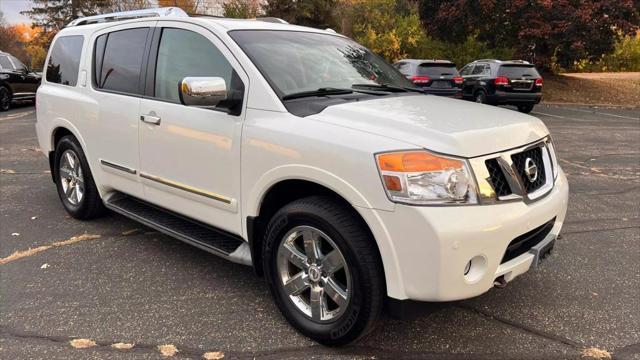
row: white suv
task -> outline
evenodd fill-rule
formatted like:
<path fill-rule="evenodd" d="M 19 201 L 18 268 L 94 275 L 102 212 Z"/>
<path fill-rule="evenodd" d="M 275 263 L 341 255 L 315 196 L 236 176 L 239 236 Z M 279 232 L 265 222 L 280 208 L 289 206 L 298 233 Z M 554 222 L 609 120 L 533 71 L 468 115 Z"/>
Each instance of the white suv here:
<path fill-rule="evenodd" d="M 385 61 L 357 43 L 334 32 L 290 25 L 273 19 L 241 20 L 189 16 L 175 8 L 168 8 L 78 19 L 56 36 L 47 59 L 45 79 L 37 94 L 37 130 L 40 147 L 50 160 L 51 172 L 64 208 L 76 219 L 91 219 L 102 213 L 105 207 L 214 254 L 250 266 L 266 279 L 276 303 L 289 322 L 304 334 L 324 344 L 337 345 L 353 342 L 373 327 L 385 304 L 391 309 L 406 309 L 416 301 L 443 302 L 478 296 L 496 285 L 503 285 L 532 268 L 550 251 L 561 229 L 567 208 L 568 182 L 558 164 L 548 130 L 540 120 L 517 112 L 424 94 Z"/>

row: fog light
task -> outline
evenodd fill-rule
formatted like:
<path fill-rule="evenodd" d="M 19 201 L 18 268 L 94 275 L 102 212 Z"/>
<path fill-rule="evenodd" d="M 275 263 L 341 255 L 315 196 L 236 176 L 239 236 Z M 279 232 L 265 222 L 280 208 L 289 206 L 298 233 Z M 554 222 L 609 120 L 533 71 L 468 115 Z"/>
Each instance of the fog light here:
<path fill-rule="evenodd" d="M 469 272 L 472 264 L 472 261 L 469 261 L 465 267 L 464 272 L 465 277 Z"/>
<path fill-rule="evenodd" d="M 464 278 L 467 283 L 473 284 L 479 281 L 485 276 L 487 268 L 487 258 L 483 255 L 477 255 L 472 258 L 466 265 L 464 269 Z"/>

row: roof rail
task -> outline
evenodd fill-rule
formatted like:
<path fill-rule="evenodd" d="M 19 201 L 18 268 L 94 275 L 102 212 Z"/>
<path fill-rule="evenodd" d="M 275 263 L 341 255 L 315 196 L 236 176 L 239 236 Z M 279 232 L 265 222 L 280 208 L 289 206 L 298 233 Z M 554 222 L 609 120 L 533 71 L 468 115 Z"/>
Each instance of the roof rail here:
<path fill-rule="evenodd" d="M 508 60 L 509 62 L 525 64 L 529 64 L 531 63 L 525 60 L 515 59 L 512 60 Z"/>
<path fill-rule="evenodd" d="M 74 20 L 67 25 L 67 27 L 71 27 L 91 24 L 111 22 L 125 20 L 149 17 L 189 17 L 188 14 L 178 7 L 165 7 L 163 8 L 156 8 L 136 10 L 112 13 L 98 15 L 80 18 Z"/>
<path fill-rule="evenodd" d="M 474 60 L 474 62 L 499 62 L 497 63 L 501 62 L 501 60 L 493 59 L 477 59 L 479 60 Z"/>
<path fill-rule="evenodd" d="M 289 24 L 288 22 L 280 18 L 272 17 L 258 17 L 254 20 L 260 21 L 274 23 Z"/>

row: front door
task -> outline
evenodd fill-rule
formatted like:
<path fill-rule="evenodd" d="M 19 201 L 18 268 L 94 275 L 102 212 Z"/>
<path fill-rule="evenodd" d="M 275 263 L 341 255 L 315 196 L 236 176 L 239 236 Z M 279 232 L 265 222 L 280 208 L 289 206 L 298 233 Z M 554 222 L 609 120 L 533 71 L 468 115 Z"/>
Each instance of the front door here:
<path fill-rule="evenodd" d="M 181 104 L 179 96 L 179 82 L 186 77 L 220 77 L 224 79 L 229 90 L 233 80 L 247 84 L 246 74 L 218 38 L 207 29 L 194 25 L 164 23 L 155 31 L 147 73 L 147 87 L 145 95 L 141 102 L 139 135 L 140 143 L 141 180 L 144 186 L 145 200 L 173 211 L 237 234 L 241 234 L 241 223 L 238 204 L 240 195 L 240 139 L 243 114 L 232 115 L 222 109 L 190 107 Z"/>

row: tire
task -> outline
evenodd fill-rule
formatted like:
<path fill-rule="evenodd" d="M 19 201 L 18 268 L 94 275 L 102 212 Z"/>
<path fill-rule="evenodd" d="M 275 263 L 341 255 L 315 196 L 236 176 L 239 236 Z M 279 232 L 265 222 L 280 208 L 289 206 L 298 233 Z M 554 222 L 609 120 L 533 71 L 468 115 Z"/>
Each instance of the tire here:
<path fill-rule="evenodd" d="M 11 105 L 11 97 L 12 99 L 11 93 L 8 88 L 4 86 L 0 86 L 0 111 L 7 111 L 10 109 Z"/>
<path fill-rule="evenodd" d="M 54 166 L 57 191 L 65 210 L 73 217 L 77 219 L 86 220 L 98 217 L 106 211 L 94 182 L 90 169 L 83 151 L 76 138 L 68 134 L 57 143 L 55 153 Z"/>
<path fill-rule="evenodd" d="M 376 245 L 361 220 L 346 206 L 341 204 L 331 197 L 314 196 L 292 202 L 278 211 L 268 223 L 263 244 L 263 265 L 265 277 L 277 306 L 291 325 L 303 334 L 324 345 L 333 346 L 345 345 L 362 337 L 372 330 L 381 313 L 385 294 L 385 280 L 381 261 Z M 305 240 L 316 238 L 317 260 L 313 261 L 304 247 Z M 291 285 L 296 278 L 302 282 L 295 282 L 303 285 L 285 287 L 285 282 Z M 305 265 L 304 258 L 311 261 L 311 265 Z M 293 247 L 297 251 L 296 255 L 289 249 Z M 322 301 L 313 302 L 312 297 Z M 338 270 L 330 274 L 332 268 Z M 312 303 L 323 305 L 311 306 Z M 334 266 L 341 263 L 345 266 Z M 299 294 L 291 290 L 299 290 Z"/>
<path fill-rule="evenodd" d="M 518 105 L 517 107 L 519 112 L 525 113 L 529 113 L 533 110 L 534 106 L 535 105 L 529 104 L 527 105 Z"/>
<path fill-rule="evenodd" d="M 476 92 L 474 96 L 474 101 L 477 103 L 486 104 L 487 102 L 486 97 L 486 93 L 484 90 L 480 90 Z"/>

